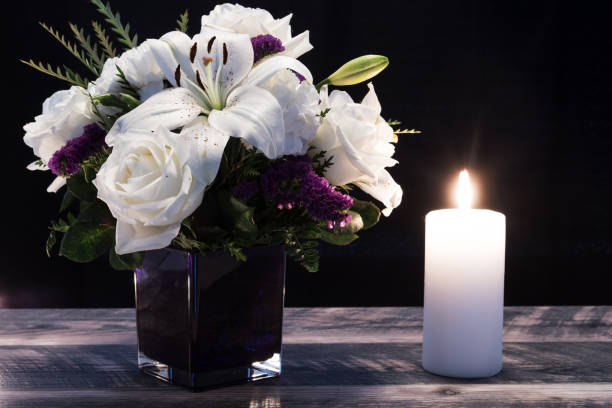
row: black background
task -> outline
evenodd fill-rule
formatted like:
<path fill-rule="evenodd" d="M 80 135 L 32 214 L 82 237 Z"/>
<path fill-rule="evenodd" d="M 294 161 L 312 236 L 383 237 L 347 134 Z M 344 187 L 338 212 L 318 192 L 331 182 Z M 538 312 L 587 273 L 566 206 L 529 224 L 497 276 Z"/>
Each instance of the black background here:
<path fill-rule="evenodd" d="M 388 55 L 392 64 L 374 81 L 386 118 L 401 119 L 405 126 L 422 130 L 422 135 L 402 135 L 395 154 L 400 164 L 390 171 L 405 190 L 402 206 L 350 247 L 322 247 L 321 271 L 312 275 L 289 262 L 287 276 L 286 304 L 290 306 L 357 305 L 422 305 L 424 214 L 433 209 L 453 206 L 447 190 L 461 169 L 468 166 L 479 185 L 478 206 L 504 212 L 507 218 L 506 305 L 567 304 L 609 304 L 612 263 L 612 153 L 610 109 L 612 36 L 609 27 L 609 11 L 597 2 L 519 1 L 363 1 L 244 1 L 244 5 L 263 7 L 279 18 L 293 11 L 293 34 L 309 29 L 314 49 L 301 58 L 319 81 L 352 57 L 370 53 Z M 33 58 L 78 67 L 78 63 L 35 23 L 42 20 L 68 34 L 67 20 L 82 25 L 100 18 L 86 0 L 17 2 L 13 12 L 3 17 L 3 47 L 11 52 L 3 55 L 3 166 L 2 268 L 0 272 L 0 307 L 53 307 L 128 306 L 133 304 L 133 275 L 110 270 L 104 259 L 82 266 L 57 257 L 48 260 L 43 249 L 49 221 L 55 218 L 61 197 L 44 192 L 53 176 L 24 169 L 33 159 L 32 151 L 22 143 L 22 126 L 41 112 L 42 100 L 66 85 L 18 63 L 17 58 Z M 211 9 L 215 3 L 199 0 L 165 1 L 116 1 L 112 4 L 143 38 L 157 37 L 175 27 L 175 19 L 187 7 L 192 15 L 190 34 L 199 32 L 199 16 Z M 366 93 L 365 84 L 347 89 L 358 100 Z"/>

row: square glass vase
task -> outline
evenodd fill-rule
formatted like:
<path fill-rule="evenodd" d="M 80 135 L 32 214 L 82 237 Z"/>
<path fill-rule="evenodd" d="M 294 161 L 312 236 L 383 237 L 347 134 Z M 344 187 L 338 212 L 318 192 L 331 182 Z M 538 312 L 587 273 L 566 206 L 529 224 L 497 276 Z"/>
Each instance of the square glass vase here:
<path fill-rule="evenodd" d="M 285 255 L 282 247 L 268 246 L 245 249 L 246 262 L 237 261 L 226 252 L 219 251 L 202 255 L 168 248 L 146 252 L 143 266 L 135 270 L 136 315 L 138 342 L 138 366 L 141 371 L 169 383 L 195 388 L 199 388 L 246 382 L 280 376 L 281 370 L 282 326 L 284 301 Z"/>

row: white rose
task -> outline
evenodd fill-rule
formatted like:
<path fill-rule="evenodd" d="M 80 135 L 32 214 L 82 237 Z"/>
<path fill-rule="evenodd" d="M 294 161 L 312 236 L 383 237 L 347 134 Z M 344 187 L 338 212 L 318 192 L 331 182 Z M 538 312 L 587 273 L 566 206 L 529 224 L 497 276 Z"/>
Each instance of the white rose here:
<path fill-rule="evenodd" d="M 142 101 L 147 99 L 154 94 L 160 92 L 163 88 L 163 82 L 164 76 L 153 55 L 150 45 L 151 40 L 147 40 L 138 46 L 125 52 L 120 56 L 106 60 L 99 78 L 95 81 L 90 83 L 88 87 L 89 93 L 93 96 L 98 96 L 106 94 L 116 94 L 123 92 L 120 81 L 119 73 L 117 66 L 123 71 L 129 83 L 139 90 L 140 97 Z"/>
<path fill-rule="evenodd" d="M 323 120 L 312 143 L 316 151 L 325 151 L 328 158 L 333 156 L 333 164 L 324 175 L 332 185 L 342 185 L 353 183 L 385 205 L 383 214 L 387 216 L 401 203 L 402 189 L 385 169 L 394 165 L 398 162 L 392 158 L 395 150 L 393 143 L 397 142 L 393 130 L 380 115 L 381 107 L 371 82 L 368 86 L 370 90 L 361 103 L 355 103 L 347 92 L 334 90 L 328 97 L 327 86 L 322 87 L 320 110 L 329 109 Z"/>
<path fill-rule="evenodd" d="M 35 155 L 40 159 L 28 166 L 29 170 L 48 170 L 47 165 L 54 153 L 65 145 L 67 141 L 82 135 L 84 126 L 95 122 L 90 99 L 82 88 L 74 86 L 69 89 L 56 92 L 44 101 L 42 114 L 36 117 L 34 122 L 26 124 L 23 128 L 26 133 L 23 139 L 26 145 L 32 148 Z M 58 177 L 46 190 L 53 193 L 65 184 L 65 179 Z"/>
<path fill-rule="evenodd" d="M 191 214 L 201 204 L 205 188 L 214 179 L 222 154 L 222 149 L 210 134 L 210 139 L 192 126 L 185 126 L 179 135 L 160 126 L 152 130 L 140 129 L 132 129 L 115 139 L 112 152 L 98 173 L 94 183 L 98 190 L 98 197 L 106 203 L 117 221 L 116 232 L 116 253 L 121 254 L 167 247 L 178 234 L 182 221 Z M 203 122 L 199 129 L 206 125 L 206 118 L 198 119 Z"/>
<path fill-rule="evenodd" d="M 319 96 L 314 86 L 306 81 L 300 82 L 294 72 L 285 69 L 279 71 L 259 87 L 266 89 L 275 96 L 282 109 L 285 129 L 284 146 L 277 148 L 286 154 L 300 155 L 305 154 L 313 138 L 320 123 L 320 118 L 316 115 L 320 113 L 319 102 Z"/>
<path fill-rule="evenodd" d="M 243 34 L 247 34 L 251 37 L 255 37 L 263 34 L 269 34 L 279 39 L 285 48 L 285 51 L 279 53 L 290 57 L 297 58 L 313 48 L 309 41 L 309 31 L 305 31 L 292 38 L 290 22 L 292 15 L 290 14 L 281 19 L 275 19 L 268 11 L 258 8 L 250 8 L 235 4 L 226 4 L 217 5 L 208 15 L 202 15 L 202 28 L 208 27 L 224 29 Z"/>

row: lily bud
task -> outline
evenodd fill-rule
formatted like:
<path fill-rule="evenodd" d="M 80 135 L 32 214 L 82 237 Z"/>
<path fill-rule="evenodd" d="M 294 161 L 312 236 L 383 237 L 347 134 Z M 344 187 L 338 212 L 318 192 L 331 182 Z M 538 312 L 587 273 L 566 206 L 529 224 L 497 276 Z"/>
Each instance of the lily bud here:
<path fill-rule="evenodd" d="M 389 62 L 387 57 L 379 55 L 366 55 L 353 59 L 342 66 L 335 72 L 327 78 L 319 83 L 316 87 L 318 89 L 327 84 L 339 86 L 352 85 L 367 81 L 375 76 L 388 66 Z"/>

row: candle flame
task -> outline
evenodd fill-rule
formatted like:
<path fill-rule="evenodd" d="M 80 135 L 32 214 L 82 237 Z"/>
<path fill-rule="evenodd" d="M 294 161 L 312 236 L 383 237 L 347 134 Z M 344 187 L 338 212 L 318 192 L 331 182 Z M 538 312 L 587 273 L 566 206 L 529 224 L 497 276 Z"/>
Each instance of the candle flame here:
<path fill-rule="evenodd" d="M 473 197 L 473 190 L 470 181 L 468 171 L 464 169 L 460 172 L 459 177 L 457 188 L 457 202 L 460 209 L 470 209 L 472 205 Z"/>

